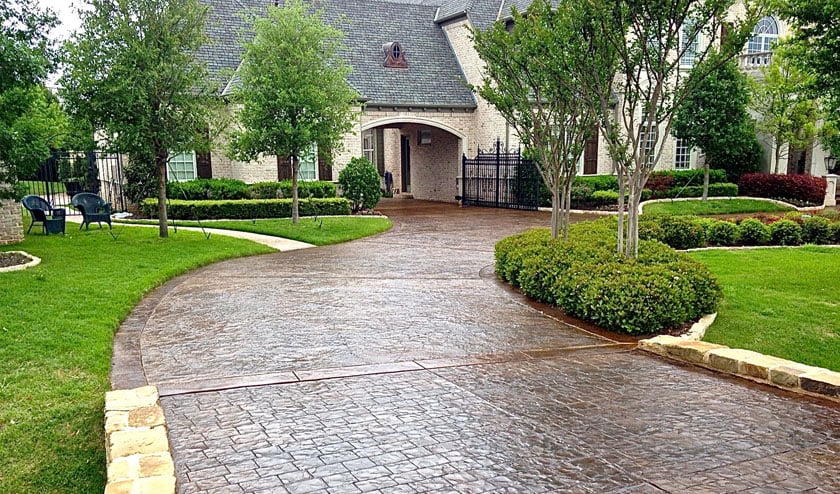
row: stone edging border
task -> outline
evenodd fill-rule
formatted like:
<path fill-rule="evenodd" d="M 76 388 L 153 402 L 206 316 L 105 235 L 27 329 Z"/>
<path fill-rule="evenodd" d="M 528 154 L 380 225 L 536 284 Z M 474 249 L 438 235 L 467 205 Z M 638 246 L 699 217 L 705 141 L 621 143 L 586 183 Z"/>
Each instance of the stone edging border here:
<path fill-rule="evenodd" d="M 10 266 L 8 267 L 0 267 L 0 272 L 10 272 L 22 270 L 30 268 L 40 264 L 41 259 L 26 252 L 22 251 L 5 251 L 5 252 L 17 254 L 30 258 L 30 261 L 24 264 Z"/>
<path fill-rule="evenodd" d="M 106 392 L 105 398 L 105 423 L 107 466 L 107 480 L 105 494 L 174 494 L 176 486 L 173 461 L 171 456 L 165 420 L 156 386 L 145 386 L 139 388 Z"/>
<path fill-rule="evenodd" d="M 840 373 L 746 350 L 730 348 L 722 345 L 699 341 L 694 341 L 668 335 L 661 335 L 653 338 L 639 341 L 638 348 L 655 354 L 705 367 L 714 371 L 721 372 L 795 392 L 840 402 Z"/>

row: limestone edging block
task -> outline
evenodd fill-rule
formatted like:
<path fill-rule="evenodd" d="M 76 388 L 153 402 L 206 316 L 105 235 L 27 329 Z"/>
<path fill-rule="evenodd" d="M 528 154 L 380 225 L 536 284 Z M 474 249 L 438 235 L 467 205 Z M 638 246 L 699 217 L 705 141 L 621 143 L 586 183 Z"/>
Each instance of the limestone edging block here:
<path fill-rule="evenodd" d="M 159 401 L 159 395 L 156 386 L 146 386 L 136 389 L 112 391 L 105 394 L 105 416 L 107 475 L 106 494 L 174 494 L 176 487 L 174 464 L 171 455 L 165 420 Z"/>
<path fill-rule="evenodd" d="M 638 348 L 649 352 L 702 366 L 716 371 L 723 372 L 793 391 L 840 401 L 840 373 L 746 350 L 731 348 L 721 345 L 698 341 L 691 341 L 668 335 L 662 335 L 639 341 Z"/>

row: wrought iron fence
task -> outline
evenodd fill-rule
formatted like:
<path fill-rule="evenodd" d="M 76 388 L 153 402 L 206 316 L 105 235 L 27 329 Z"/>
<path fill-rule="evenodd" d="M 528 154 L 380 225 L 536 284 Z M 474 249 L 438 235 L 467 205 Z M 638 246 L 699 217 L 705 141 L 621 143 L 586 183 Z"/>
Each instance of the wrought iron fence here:
<path fill-rule="evenodd" d="M 464 155 L 461 182 L 462 190 L 461 199 L 463 206 L 471 205 L 513 209 L 536 210 L 539 206 L 540 175 L 533 161 L 522 157 L 520 152 L 502 152 L 501 141 L 497 140 L 494 151 L 487 153 L 479 152 L 475 158 L 469 159 Z"/>

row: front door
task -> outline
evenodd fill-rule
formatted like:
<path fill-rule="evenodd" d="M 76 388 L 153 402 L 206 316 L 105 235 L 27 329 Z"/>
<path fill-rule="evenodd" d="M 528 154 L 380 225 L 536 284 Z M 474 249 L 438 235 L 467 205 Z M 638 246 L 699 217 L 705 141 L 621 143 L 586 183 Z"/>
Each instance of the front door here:
<path fill-rule="evenodd" d="M 583 175 L 593 175 L 597 174 L 598 146 L 598 130 L 596 128 L 591 137 L 586 141 L 583 158 Z"/>
<path fill-rule="evenodd" d="M 409 193 L 411 192 L 410 161 L 410 138 L 407 136 L 401 136 L 401 188 L 402 192 Z"/>

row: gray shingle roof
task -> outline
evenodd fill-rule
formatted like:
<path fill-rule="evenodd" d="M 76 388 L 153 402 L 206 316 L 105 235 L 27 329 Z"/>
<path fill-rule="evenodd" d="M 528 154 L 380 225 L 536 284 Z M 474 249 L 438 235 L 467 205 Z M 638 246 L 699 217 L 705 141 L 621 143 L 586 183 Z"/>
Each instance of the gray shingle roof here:
<path fill-rule="evenodd" d="M 462 81 L 465 77 L 442 29 L 434 21 L 440 0 L 329 0 L 319 4 L 323 8 L 325 20 L 332 23 L 344 15 L 344 22 L 338 26 L 346 33 L 344 42 L 347 47 L 342 54 L 353 70 L 347 80 L 367 101 L 368 105 L 430 107 L 475 107 L 475 97 Z M 241 34 L 248 26 L 240 14 L 250 8 L 259 12 L 273 0 L 201 0 L 212 8 L 208 34 L 213 43 L 200 51 L 199 56 L 207 62 L 211 73 L 223 86 L 227 84 L 241 60 Z M 400 42 L 409 65 L 408 69 L 384 68 L 383 44 L 394 41 Z"/>
<path fill-rule="evenodd" d="M 441 5 L 435 18 L 436 22 L 442 22 L 460 17 L 466 15 L 470 20 L 474 28 L 482 30 L 487 29 L 491 24 L 497 20 L 504 0 L 448 0 Z"/>
<path fill-rule="evenodd" d="M 533 3 L 533 0 L 504 0 L 504 2 L 500 16 L 500 19 L 509 19 L 511 16 L 511 11 L 513 7 L 516 7 L 517 11 L 521 13 L 525 12 L 529 6 Z M 552 0 L 552 4 L 555 8 L 561 0 Z"/>

